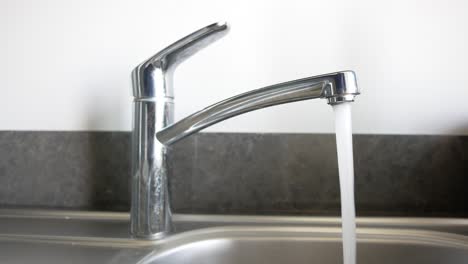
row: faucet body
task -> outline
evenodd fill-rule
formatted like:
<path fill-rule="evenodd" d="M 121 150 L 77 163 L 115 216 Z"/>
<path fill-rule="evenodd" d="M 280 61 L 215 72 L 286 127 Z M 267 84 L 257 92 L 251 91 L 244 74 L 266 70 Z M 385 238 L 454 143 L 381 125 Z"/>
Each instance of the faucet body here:
<path fill-rule="evenodd" d="M 310 77 L 278 84 L 258 89 L 229 98 L 199 111 L 179 121 L 174 124 L 174 100 L 172 82 L 172 75 L 175 68 L 179 63 L 201 49 L 224 35 L 228 28 L 226 24 L 216 23 L 201 29 L 176 42 L 136 67 L 132 73 L 134 99 L 133 108 L 132 154 L 132 176 L 131 229 L 131 234 L 135 237 L 149 239 L 157 239 L 169 233 L 171 228 L 171 213 L 169 199 L 167 162 L 168 146 L 202 129 L 224 120 L 241 114 L 270 106 L 304 100 L 319 98 L 324 98 L 332 105 L 344 102 L 352 102 L 359 93 L 354 72 L 350 71 L 345 71 Z"/>

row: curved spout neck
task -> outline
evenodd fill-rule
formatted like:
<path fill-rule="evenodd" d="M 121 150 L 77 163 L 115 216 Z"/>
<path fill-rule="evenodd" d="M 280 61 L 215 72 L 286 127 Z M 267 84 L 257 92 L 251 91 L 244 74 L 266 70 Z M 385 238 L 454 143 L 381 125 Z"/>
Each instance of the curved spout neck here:
<path fill-rule="evenodd" d="M 205 128 L 232 117 L 248 112 L 276 105 L 298 101 L 319 98 L 326 98 L 329 104 L 354 101 L 354 97 L 359 94 L 354 72 L 350 71 L 343 71 L 286 82 L 258 89 L 232 97 L 212 105 L 164 128 L 156 134 L 157 139 L 163 144 L 168 145 L 172 144 L 180 140 Z"/>

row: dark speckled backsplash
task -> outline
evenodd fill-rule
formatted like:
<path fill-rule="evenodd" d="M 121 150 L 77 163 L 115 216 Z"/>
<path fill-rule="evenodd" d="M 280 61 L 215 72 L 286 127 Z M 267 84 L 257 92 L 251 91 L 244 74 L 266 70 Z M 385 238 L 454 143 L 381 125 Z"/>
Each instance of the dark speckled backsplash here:
<path fill-rule="evenodd" d="M 188 138 L 173 147 L 171 160 L 171 184 L 173 211 L 180 213 L 278 214 L 338 215 L 340 206 L 337 162 L 334 135 L 322 134 L 264 134 L 202 133 Z M 128 211 L 129 207 L 130 144 L 128 132 L 32 132 L 4 131 L 0 134 L 0 207 L 29 207 Z M 462 136 L 354 135 L 356 203 L 358 215 L 445 216 L 468 216 L 468 137 Z"/>

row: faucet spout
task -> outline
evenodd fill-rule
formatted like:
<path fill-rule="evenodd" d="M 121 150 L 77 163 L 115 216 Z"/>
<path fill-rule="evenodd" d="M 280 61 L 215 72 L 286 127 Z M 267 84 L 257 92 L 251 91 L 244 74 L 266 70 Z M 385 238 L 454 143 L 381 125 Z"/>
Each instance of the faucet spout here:
<path fill-rule="evenodd" d="M 273 85 L 244 93 L 219 102 L 201 110 L 163 129 L 156 134 L 157 139 L 163 144 L 168 145 L 172 144 L 184 138 L 205 128 L 232 117 L 248 112 L 276 105 L 298 101 L 319 98 L 326 98 L 329 104 L 336 104 L 348 101 L 354 101 L 354 97 L 359 93 L 354 72 L 350 71 L 338 72 L 291 81 Z"/>

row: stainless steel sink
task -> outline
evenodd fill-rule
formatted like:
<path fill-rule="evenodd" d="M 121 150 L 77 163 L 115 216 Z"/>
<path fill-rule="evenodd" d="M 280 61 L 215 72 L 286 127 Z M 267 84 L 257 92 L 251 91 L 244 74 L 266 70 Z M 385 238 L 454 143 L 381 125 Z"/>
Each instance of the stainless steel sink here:
<path fill-rule="evenodd" d="M 128 238 L 129 215 L 121 213 L 78 212 L 62 211 L 0 210 L 0 263 L 164 263 L 342 263 L 341 246 L 340 219 L 333 217 L 292 217 L 181 215 L 174 215 L 174 235 L 156 242 L 132 239 Z M 369 263 L 445 263 L 449 264 L 468 263 L 468 220 L 460 219 L 415 218 L 358 218 L 358 264 Z"/>

